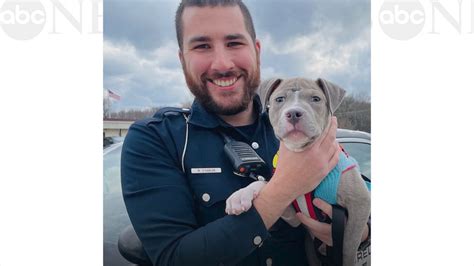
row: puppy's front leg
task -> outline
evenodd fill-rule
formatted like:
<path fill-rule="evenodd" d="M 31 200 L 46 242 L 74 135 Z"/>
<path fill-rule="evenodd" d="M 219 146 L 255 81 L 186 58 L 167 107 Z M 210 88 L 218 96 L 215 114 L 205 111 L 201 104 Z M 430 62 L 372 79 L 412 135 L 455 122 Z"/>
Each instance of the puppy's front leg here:
<path fill-rule="evenodd" d="M 230 215 L 238 215 L 249 210 L 252 205 L 252 201 L 257 197 L 261 189 L 266 185 L 267 181 L 256 181 L 245 187 L 240 189 L 232 194 L 226 201 L 226 207 L 225 212 Z"/>
<path fill-rule="evenodd" d="M 293 227 L 298 227 L 301 223 L 299 219 L 297 218 L 296 213 L 296 212 L 291 204 L 290 206 L 287 207 L 287 208 L 283 213 L 281 217 L 281 218 Z"/>

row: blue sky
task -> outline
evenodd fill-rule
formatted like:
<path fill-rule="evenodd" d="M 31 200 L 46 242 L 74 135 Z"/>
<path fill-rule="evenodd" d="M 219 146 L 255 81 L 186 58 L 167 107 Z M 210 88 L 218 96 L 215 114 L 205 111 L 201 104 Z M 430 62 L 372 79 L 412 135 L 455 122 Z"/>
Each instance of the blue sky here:
<path fill-rule="evenodd" d="M 252 14 L 258 38 L 262 44 L 261 65 L 262 79 L 273 77 L 286 77 L 299 76 L 311 78 L 323 77 L 345 88 L 349 93 L 370 98 L 370 48 L 370 0 L 294 0 L 290 1 L 244 0 Z M 177 105 L 184 102 L 192 101 L 193 97 L 188 91 L 178 58 L 178 49 L 174 27 L 174 14 L 179 3 L 179 0 L 104 0 L 104 89 L 110 89 L 121 96 L 121 100 L 114 102 L 111 107 L 112 111 L 127 109 Z"/>

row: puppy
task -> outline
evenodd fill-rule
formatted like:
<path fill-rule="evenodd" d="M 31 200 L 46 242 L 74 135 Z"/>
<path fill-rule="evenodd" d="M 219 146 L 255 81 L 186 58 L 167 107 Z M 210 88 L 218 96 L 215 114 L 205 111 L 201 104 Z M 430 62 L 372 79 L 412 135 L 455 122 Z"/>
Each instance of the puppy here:
<path fill-rule="evenodd" d="M 342 101 L 345 91 L 339 87 L 323 79 L 314 80 L 301 78 L 293 78 L 288 80 L 276 79 L 268 80 L 262 83 L 258 90 L 260 97 L 268 109 L 270 121 L 277 137 L 290 151 L 299 152 L 310 146 L 320 135 L 328 125 L 331 117 Z M 357 163 L 345 153 L 341 151 L 339 163 L 325 178 L 312 193 L 316 197 L 321 198 L 330 204 L 343 206 L 348 212 L 347 222 L 344 230 L 343 251 L 343 266 L 355 265 L 357 251 L 364 229 L 370 214 L 370 193 L 357 168 Z M 237 215 L 247 210 L 252 206 L 252 201 L 266 183 L 262 181 L 257 181 L 244 188 L 233 193 L 226 201 L 226 213 Z M 307 194 L 297 198 L 293 204 L 297 210 L 315 218 L 314 210 L 310 199 L 311 195 Z M 295 210 L 290 206 L 282 216 L 285 221 L 296 228 L 300 223 L 295 214 Z"/>

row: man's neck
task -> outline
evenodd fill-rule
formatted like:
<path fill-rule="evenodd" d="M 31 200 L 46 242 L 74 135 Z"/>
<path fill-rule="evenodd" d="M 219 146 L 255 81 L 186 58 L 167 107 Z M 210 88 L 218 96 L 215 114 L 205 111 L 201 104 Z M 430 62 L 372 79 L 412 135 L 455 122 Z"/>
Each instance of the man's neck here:
<path fill-rule="evenodd" d="M 255 120 L 256 119 L 255 115 L 253 111 L 253 101 L 251 101 L 248 106 L 247 109 L 235 115 L 226 116 L 224 115 L 219 115 L 219 117 L 227 123 L 235 127 L 248 125 L 252 124 Z"/>

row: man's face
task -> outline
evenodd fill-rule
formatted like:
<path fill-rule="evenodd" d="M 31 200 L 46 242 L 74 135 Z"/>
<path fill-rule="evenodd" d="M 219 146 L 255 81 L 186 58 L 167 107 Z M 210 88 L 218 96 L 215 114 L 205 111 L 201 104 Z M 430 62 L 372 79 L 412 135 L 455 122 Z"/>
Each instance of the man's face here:
<path fill-rule="evenodd" d="M 260 80 L 259 61 L 260 45 L 258 41 L 254 43 L 246 29 L 243 16 L 238 6 L 231 7 L 186 7 L 182 16 L 183 33 L 183 47 L 179 54 L 187 84 L 191 91 L 206 109 L 221 115 L 233 115 L 245 110 L 252 99 Z"/>

